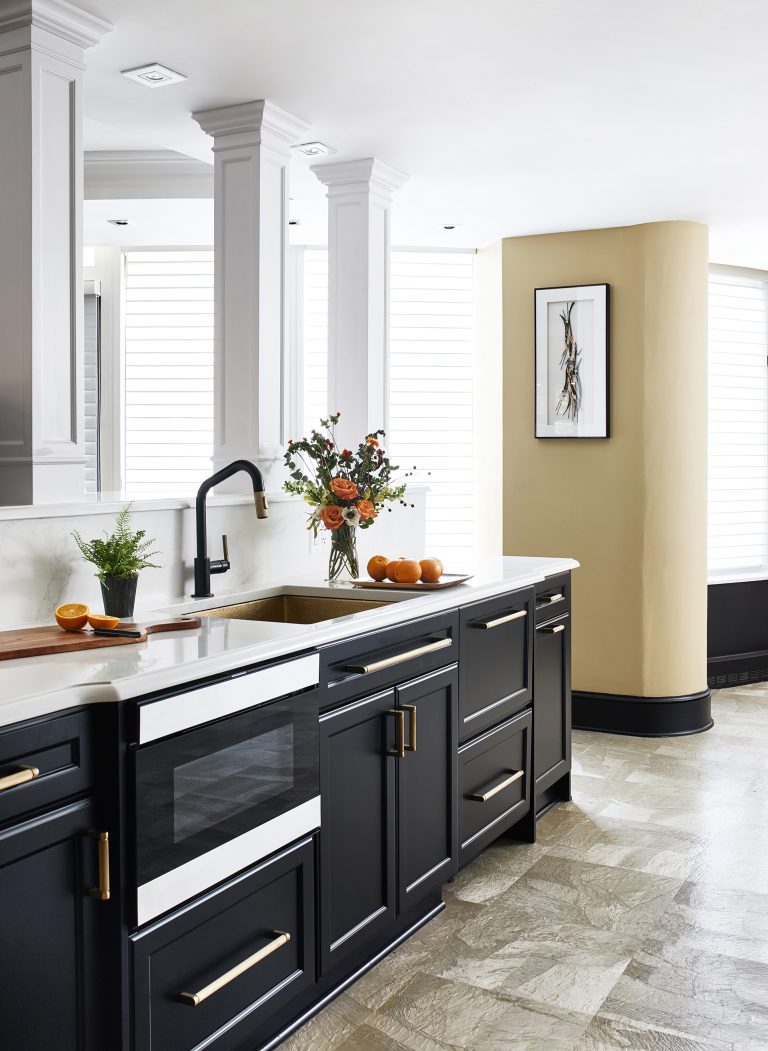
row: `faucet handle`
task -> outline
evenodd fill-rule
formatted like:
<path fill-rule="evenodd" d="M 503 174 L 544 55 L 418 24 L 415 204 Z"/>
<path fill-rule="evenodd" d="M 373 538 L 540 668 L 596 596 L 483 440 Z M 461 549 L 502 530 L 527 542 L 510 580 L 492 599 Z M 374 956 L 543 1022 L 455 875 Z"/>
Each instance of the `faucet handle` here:
<path fill-rule="evenodd" d="M 226 534 L 223 534 L 222 537 L 223 559 L 225 562 L 229 562 L 228 538 Z"/>

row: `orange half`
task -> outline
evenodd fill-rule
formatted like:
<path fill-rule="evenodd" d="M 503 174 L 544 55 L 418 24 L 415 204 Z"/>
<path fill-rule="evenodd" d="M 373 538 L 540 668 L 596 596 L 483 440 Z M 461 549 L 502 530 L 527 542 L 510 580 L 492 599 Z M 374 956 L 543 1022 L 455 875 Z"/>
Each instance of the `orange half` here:
<path fill-rule="evenodd" d="M 58 606 L 55 611 L 55 617 L 56 621 L 60 627 L 66 630 L 77 631 L 82 629 L 88 620 L 89 608 L 87 605 L 78 603 L 71 603 Z"/>
<path fill-rule="evenodd" d="M 118 626 L 120 622 L 120 618 L 115 616 L 109 615 L 94 614 L 88 613 L 87 618 L 88 624 L 94 629 L 112 629 Z"/>

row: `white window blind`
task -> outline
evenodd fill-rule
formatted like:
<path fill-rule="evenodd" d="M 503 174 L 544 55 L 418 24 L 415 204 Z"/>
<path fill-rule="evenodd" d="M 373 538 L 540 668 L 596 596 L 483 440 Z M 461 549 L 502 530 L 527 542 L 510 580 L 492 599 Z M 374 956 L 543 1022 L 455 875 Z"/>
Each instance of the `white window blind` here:
<path fill-rule="evenodd" d="M 710 579 L 765 572 L 768 567 L 768 281 L 759 274 L 751 275 L 719 268 L 710 273 L 709 298 L 709 385 L 708 558 Z"/>
<path fill-rule="evenodd" d="M 459 572 L 468 566 L 472 555 L 474 528 L 473 441 L 473 252 L 394 251 L 391 260 L 389 414 L 388 450 L 394 461 L 406 469 L 417 468 L 413 480 L 428 485 L 425 553 L 442 558 L 448 571 Z"/>
<path fill-rule="evenodd" d="M 172 251 L 127 251 L 124 260 L 124 359 L 125 404 L 124 433 L 124 488 L 129 497 L 190 495 L 211 471 L 213 443 L 213 287 L 214 273 L 213 250 L 184 250 Z"/>
<path fill-rule="evenodd" d="M 304 397 L 303 416 L 304 434 L 319 426 L 320 418 L 326 418 L 329 411 L 328 400 L 328 254 L 326 249 L 306 247 L 304 251 L 303 296 L 303 387 Z"/>

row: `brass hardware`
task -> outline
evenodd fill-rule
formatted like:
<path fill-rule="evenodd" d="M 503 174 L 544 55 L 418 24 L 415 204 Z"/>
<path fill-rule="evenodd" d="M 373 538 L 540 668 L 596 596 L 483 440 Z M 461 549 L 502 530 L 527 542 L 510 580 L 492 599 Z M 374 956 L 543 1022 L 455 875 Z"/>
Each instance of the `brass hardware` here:
<path fill-rule="evenodd" d="M 289 932 L 274 931 L 275 938 L 262 948 L 195 993 L 181 992 L 178 1000 L 193 1007 L 198 1005 L 284 945 L 291 941 L 291 936 Z"/>
<path fill-rule="evenodd" d="M 0 778 L 0 791 L 14 787 L 33 780 L 39 776 L 40 772 L 38 768 L 33 766 L 21 766 L 19 769 L 4 777 Z"/>
<path fill-rule="evenodd" d="M 388 755 L 396 757 L 401 759 L 405 757 L 405 715 L 403 709 L 393 709 L 388 712 L 396 718 L 396 741 L 395 750 L 388 750 Z"/>
<path fill-rule="evenodd" d="M 223 561 L 228 562 L 229 561 L 228 538 L 226 534 L 223 534 L 222 537 Z"/>
<path fill-rule="evenodd" d="M 380 608 L 388 603 L 369 599 L 324 597 L 301 595 L 278 595 L 200 611 L 196 615 L 205 618 L 248 620 L 252 621 L 303 624 L 317 623 L 322 621 L 344 617 L 356 613 Z"/>
<path fill-rule="evenodd" d="M 417 748 L 417 710 L 415 705 L 401 704 L 403 710 L 408 712 L 410 716 L 409 723 L 409 742 L 405 746 L 405 751 L 416 752 Z"/>
<path fill-rule="evenodd" d="M 500 792 L 524 776 L 524 771 L 520 770 L 515 772 L 510 776 L 506 778 L 485 793 L 472 793 L 466 797 L 472 801 L 485 802 L 492 798 Z"/>
<path fill-rule="evenodd" d="M 565 624 L 560 624 L 549 627 L 540 627 L 538 630 L 544 633 L 555 634 L 561 632 L 565 630 Z"/>
<path fill-rule="evenodd" d="M 560 592 L 545 596 L 540 596 L 541 601 L 537 604 L 537 608 L 541 608 L 546 605 L 564 600 L 564 593 Z"/>
<path fill-rule="evenodd" d="M 484 629 L 492 629 L 507 623 L 527 617 L 527 610 L 519 610 L 485 622 L 479 622 L 474 626 Z"/>
<path fill-rule="evenodd" d="M 90 829 L 87 833 L 98 842 L 98 887 L 89 890 L 89 895 L 103 901 L 107 901 L 110 897 L 110 871 L 109 848 L 109 832 Z"/>
<path fill-rule="evenodd" d="M 268 516 L 268 503 L 266 495 L 263 491 L 254 491 L 254 496 L 257 518 L 260 519 L 266 519 Z"/>
<path fill-rule="evenodd" d="M 343 670 L 361 674 L 370 674 L 398 665 L 416 657 L 451 647 L 453 639 L 443 638 L 413 649 L 406 652 L 365 665 L 345 665 Z"/>

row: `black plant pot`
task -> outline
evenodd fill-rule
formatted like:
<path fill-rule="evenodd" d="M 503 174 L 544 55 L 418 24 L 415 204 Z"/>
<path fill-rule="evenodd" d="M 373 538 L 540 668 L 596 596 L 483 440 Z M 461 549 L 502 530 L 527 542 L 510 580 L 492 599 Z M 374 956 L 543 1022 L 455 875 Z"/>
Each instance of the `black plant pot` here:
<path fill-rule="evenodd" d="M 105 581 L 101 583 L 102 596 L 105 614 L 119 617 L 121 619 L 128 619 L 133 616 L 138 579 L 138 575 L 121 578 L 108 576 Z"/>

